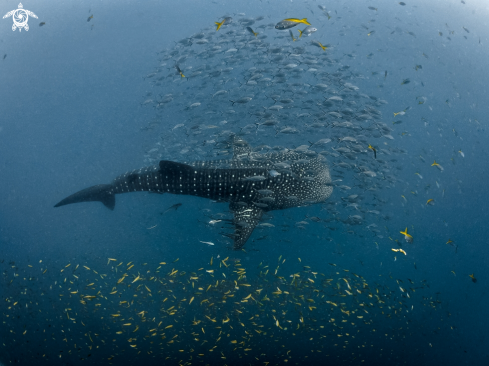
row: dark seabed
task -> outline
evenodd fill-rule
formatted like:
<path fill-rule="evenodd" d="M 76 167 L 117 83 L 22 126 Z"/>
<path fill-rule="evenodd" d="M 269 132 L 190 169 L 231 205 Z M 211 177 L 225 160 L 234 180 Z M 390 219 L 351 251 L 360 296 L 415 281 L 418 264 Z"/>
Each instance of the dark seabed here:
<path fill-rule="evenodd" d="M 0 43 L 0 271 L 0 365 L 326 365 L 489 365 L 486 311 L 489 255 L 487 249 L 487 116 L 488 4 L 483 1 L 361 1 L 335 2 L 299 1 L 181 1 L 41 3 L 1 3 Z M 104 183 L 97 193 L 68 203 L 101 199 L 109 206 L 108 192 L 117 193 L 114 211 L 97 202 L 82 202 L 54 208 L 57 203 L 80 190 Z M 198 182 L 190 175 L 203 173 Z"/>

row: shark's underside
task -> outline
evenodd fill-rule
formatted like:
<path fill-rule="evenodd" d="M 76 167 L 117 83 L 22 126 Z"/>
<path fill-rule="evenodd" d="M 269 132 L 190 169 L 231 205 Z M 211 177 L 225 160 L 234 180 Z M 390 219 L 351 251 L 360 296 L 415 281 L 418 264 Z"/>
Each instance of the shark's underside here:
<path fill-rule="evenodd" d="M 227 235 L 233 239 L 235 251 L 242 248 L 259 222 L 264 212 L 268 211 L 300 206 L 324 201 L 331 195 L 332 190 L 330 173 L 324 157 L 306 149 L 285 150 L 280 152 L 262 153 L 253 152 L 247 142 L 234 136 L 233 142 L 233 158 L 228 160 L 213 160 L 184 163 L 163 160 L 157 165 L 128 172 L 118 177 L 110 184 L 97 185 L 80 191 L 60 201 L 55 207 L 73 203 L 92 201 L 100 201 L 107 207 L 113 210 L 115 206 L 115 194 L 139 191 L 192 195 L 230 203 L 230 210 L 233 214 L 234 232 Z"/>

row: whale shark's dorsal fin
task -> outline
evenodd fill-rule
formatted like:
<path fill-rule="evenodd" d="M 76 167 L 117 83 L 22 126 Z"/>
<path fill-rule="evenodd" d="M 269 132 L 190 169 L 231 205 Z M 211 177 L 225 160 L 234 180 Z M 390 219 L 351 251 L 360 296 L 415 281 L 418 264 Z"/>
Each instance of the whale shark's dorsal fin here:
<path fill-rule="evenodd" d="M 163 173 L 181 174 L 184 172 L 187 173 L 195 170 L 196 169 L 187 164 L 170 161 L 165 160 L 161 160 L 159 163 L 160 172 Z"/>
<path fill-rule="evenodd" d="M 244 140 L 237 136 L 234 136 L 232 141 L 233 149 L 233 159 L 238 159 L 241 157 L 245 157 L 252 153 L 252 150 L 248 143 Z"/>
<path fill-rule="evenodd" d="M 261 218 L 263 214 L 263 210 L 255 206 L 248 206 L 250 205 L 243 206 L 238 203 L 230 203 L 230 209 L 233 214 L 233 223 L 235 227 L 235 232 L 227 236 L 233 238 L 234 242 L 233 249 L 238 250 L 242 248 L 252 233 Z"/>

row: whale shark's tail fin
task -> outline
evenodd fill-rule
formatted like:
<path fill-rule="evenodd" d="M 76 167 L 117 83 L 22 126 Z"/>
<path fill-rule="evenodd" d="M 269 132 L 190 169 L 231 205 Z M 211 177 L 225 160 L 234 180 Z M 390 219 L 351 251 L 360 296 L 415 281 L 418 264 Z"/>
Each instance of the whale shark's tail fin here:
<path fill-rule="evenodd" d="M 115 204 L 115 195 L 112 191 L 113 185 L 109 184 L 103 184 L 101 185 L 96 185 L 82 190 L 74 194 L 69 196 L 58 203 L 53 207 L 59 207 L 65 205 L 74 203 L 94 201 L 98 201 L 102 202 L 105 206 L 111 210 L 114 210 Z"/>

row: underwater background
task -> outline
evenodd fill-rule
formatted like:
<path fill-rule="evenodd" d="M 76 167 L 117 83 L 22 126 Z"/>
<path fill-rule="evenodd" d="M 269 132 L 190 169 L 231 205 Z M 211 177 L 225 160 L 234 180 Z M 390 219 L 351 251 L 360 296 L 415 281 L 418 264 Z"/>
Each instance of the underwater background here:
<path fill-rule="evenodd" d="M 23 9 L 30 10 L 27 29 L 12 31 L 12 14 L 0 21 L 0 314 L 0 363 L 5 364 L 81 365 L 192 364 L 232 365 L 261 364 L 409 365 L 413 364 L 484 365 L 489 363 L 487 331 L 487 232 L 487 161 L 489 5 L 486 1 L 267 1 L 184 1 L 22 2 Z M 165 160 L 186 161 L 231 158 L 221 142 L 235 134 L 265 152 L 276 147 L 307 150 L 326 157 L 334 181 L 333 194 L 324 203 L 268 212 L 241 251 L 231 250 L 229 205 L 189 196 L 137 193 L 118 195 L 114 212 L 95 202 L 53 208 L 61 199 L 84 188 L 112 181 L 117 175 Z M 306 19 L 317 30 L 301 36 L 306 24 L 279 31 L 274 26 L 286 18 Z M 16 1 L 1 1 L 2 16 L 20 7 Z"/>

